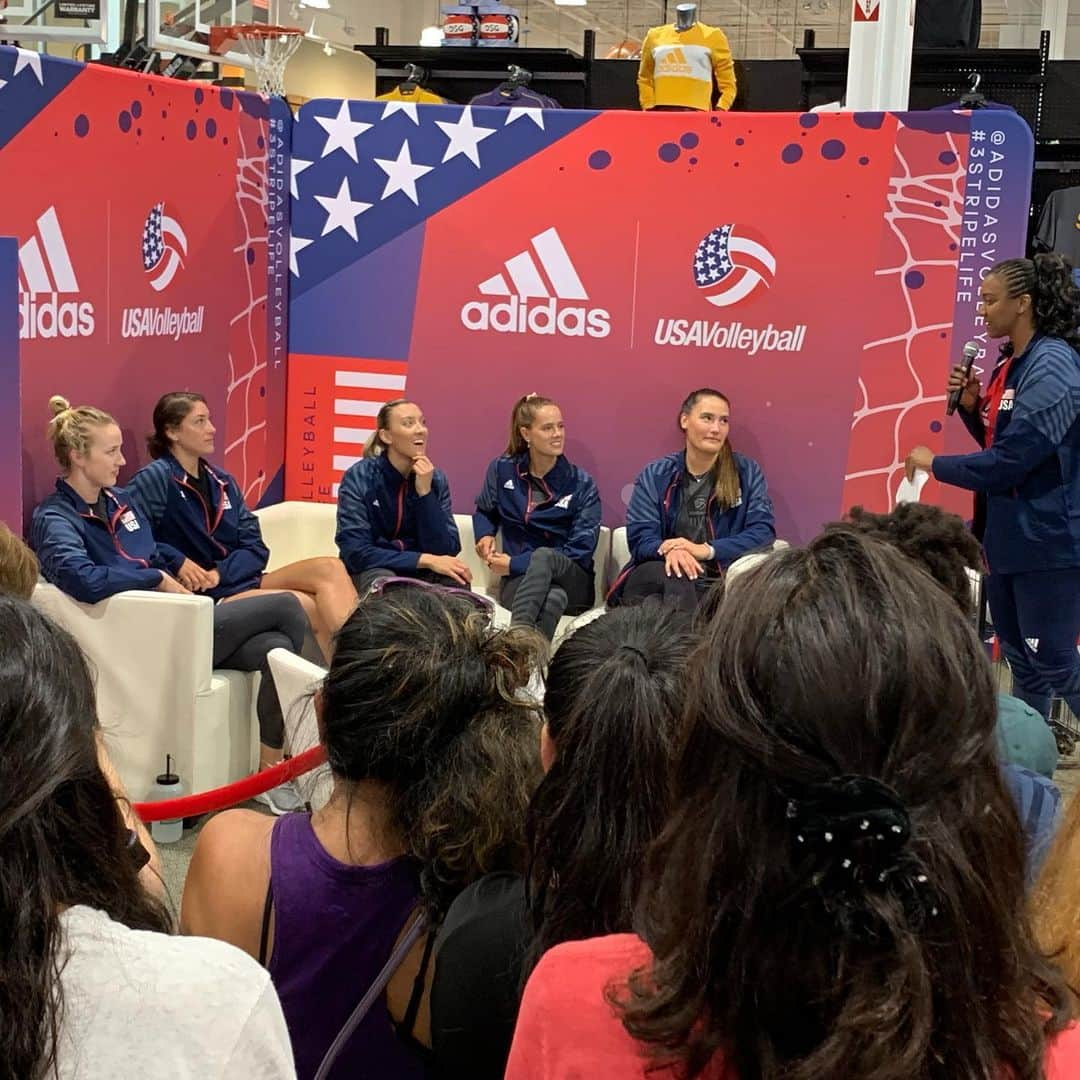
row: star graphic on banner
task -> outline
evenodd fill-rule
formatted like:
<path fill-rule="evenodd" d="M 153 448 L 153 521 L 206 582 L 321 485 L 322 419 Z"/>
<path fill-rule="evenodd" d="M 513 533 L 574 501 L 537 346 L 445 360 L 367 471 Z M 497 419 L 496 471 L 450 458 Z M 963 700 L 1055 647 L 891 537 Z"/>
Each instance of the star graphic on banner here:
<path fill-rule="evenodd" d="M 300 276 L 298 265 L 297 256 L 303 249 L 312 244 L 315 240 L 302 238 L 293 234 L 290 239 L 290 270 L 292 274 L 298 277 Z"/>
<path fill-rule="evenodd" d="M 321 235 L 325 236 L 339 228 L 345 231 L 354 241 L 358 240 L 355 218 L 371 208 L 372 204 L 352 199 L 347 177 L 343 179 L 336 196 L 315 196 L 315 200 L 327 211 L 328 216 Z"/>
<path fill-rule="evenodd" d="M 496 129 L 481 127 L 474 125 L 470 106 L 463 109 L 460 121 L 455 123 L 436 120 L 436 124 L 450 140 L 442 161 L 444 163 L 461 154 L 465 154 L 479 169 L 480 165 L 478 145 L 484 139 L 495 133 Z"/>
<path fill-rule="evenodd" d="M 298 176 L 305 170 L 315 163 L 311 161 L 307 161 L 296 158 L 291 158 L 291 172 L 290 187 L 291 195 L 295 198 L 299 198 L 298 185 Z"/>
<path fill-rule="evenodd" d="M 382 115 L 381 119 L 385 120 L 390 116 L 397 112 L 402 112 L 411 119 L 414 124 L 420 125 L 416 102 L 392 101 L 387 103 Z"/>
<path fill-rule="evenodd" d="M 371 128 L 372 124 L 352 120 L 348 100 L 343 100 L 335 117 L 315 117 L 316 122 L 327 132 L 327 138 L 321 155 L 324 159 L 336 149 L 343 149 L 353 161 L 358 163 L 355 139 Z"/>
<path fill-rule="evenodd" d="M 504 127 L 524 116 L 532 120 L 540 129 L 544 129 L 544 123 L 542 110 L 536 107 L 513 106 L 509 109 L 507 118 Z"/>
<path fill-rule="evenodd" d="M 24 68 L 30 68 L 34 73 L 39 83 L 43 85 L 43 75 L 41 65 L 41 54 L 22 48 L 16 48 L 17 55 L 12 78 L 16 77 Z"/>
<path fill-rule="evenodd" d="M 433 167 L 412 163 L 409 144 L 407 140 L 403 143 L 396 160 L 374 159 L 375 163 L 387 174 L 388 179 L 380 199 L 385 199 L 397 191 L 403 192 L 417 206 L 419 202 L 415 181 L 432 171 Z"/>

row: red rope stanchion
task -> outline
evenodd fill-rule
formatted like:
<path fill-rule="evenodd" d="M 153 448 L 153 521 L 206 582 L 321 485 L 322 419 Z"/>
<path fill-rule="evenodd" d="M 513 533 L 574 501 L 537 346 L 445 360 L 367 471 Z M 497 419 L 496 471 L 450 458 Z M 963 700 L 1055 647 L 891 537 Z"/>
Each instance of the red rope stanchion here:
<path fill-rule="evenodd" d="M 315 746 L 278 764 L 227 785 L 201 793 L 161 801 L 134 803 L 132 807 L 144 823 L 198 816 L 231 807 L 316 768 L 326 761 L 325 747 Z"/>

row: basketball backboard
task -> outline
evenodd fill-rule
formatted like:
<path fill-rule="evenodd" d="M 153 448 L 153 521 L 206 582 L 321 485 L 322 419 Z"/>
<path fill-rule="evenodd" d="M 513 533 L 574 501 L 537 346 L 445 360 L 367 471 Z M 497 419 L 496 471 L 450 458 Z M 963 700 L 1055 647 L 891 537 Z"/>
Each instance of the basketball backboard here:
<path fill-rule="evenodd" d="M 147 0 L 147 40 L 151 48 L 162 53 L 179 53 L 205 60 L 211 58 L 209 43 L 210 28 L 215 25 L 258 24 L 280 25 L 279 3 L 284 9 L 288 24 L 287 0 Z M 246 68 L 254 67 L 251 57 L 237 44 L 229 51 L 213 58 L 220 62 Z"/>

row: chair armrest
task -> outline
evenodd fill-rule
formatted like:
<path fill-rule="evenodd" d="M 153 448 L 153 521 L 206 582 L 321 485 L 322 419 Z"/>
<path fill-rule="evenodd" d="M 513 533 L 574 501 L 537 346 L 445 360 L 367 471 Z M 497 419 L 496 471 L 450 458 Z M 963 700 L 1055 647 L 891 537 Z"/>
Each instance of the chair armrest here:
<path fill-rule="evenodd" d="M 324 556 L 338 557 L 336 541 L 336 504 L 287 501 L 255 510 L 265 542 L 270 552 L 268 570 L 275 570 L 303 559 Z"/>

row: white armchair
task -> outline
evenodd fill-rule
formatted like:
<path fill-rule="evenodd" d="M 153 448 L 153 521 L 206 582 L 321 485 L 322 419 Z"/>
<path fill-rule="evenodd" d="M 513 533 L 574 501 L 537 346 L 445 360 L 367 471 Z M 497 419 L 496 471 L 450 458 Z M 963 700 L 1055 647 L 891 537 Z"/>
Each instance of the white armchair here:
<path fill-rule="evenodd" d="M 274 649 L 267 655 L 285 725 L 286 749 L 294 756 L 318 744 L 319 738 L 313 695 L 325 678 L 326 670 L 284 649 Z M 325 763 L 297 778 L 296 783 L 301 798 L 315 809 L 319 809 L 329 800 L 333 783 L 329 765 Z"/>
<path fill-rule="evenodd" d="M 163 768 L 168 753 L 189 791 L 197 792 L 220 786 L 249 774 L 257 762 L 258 730 L 253 707 L 259 675 L 212 669 L 213 637 L 213 605 L 209 598 L 141 591 L 123 592 L 93 605 L 80 603 L 50 584 L 39 583 L 32 598 L 35 606 L 72 634 L 89 660 L 95 678 L 99 716 L 110 755 L 132 800 L 142 800 Z"/>

